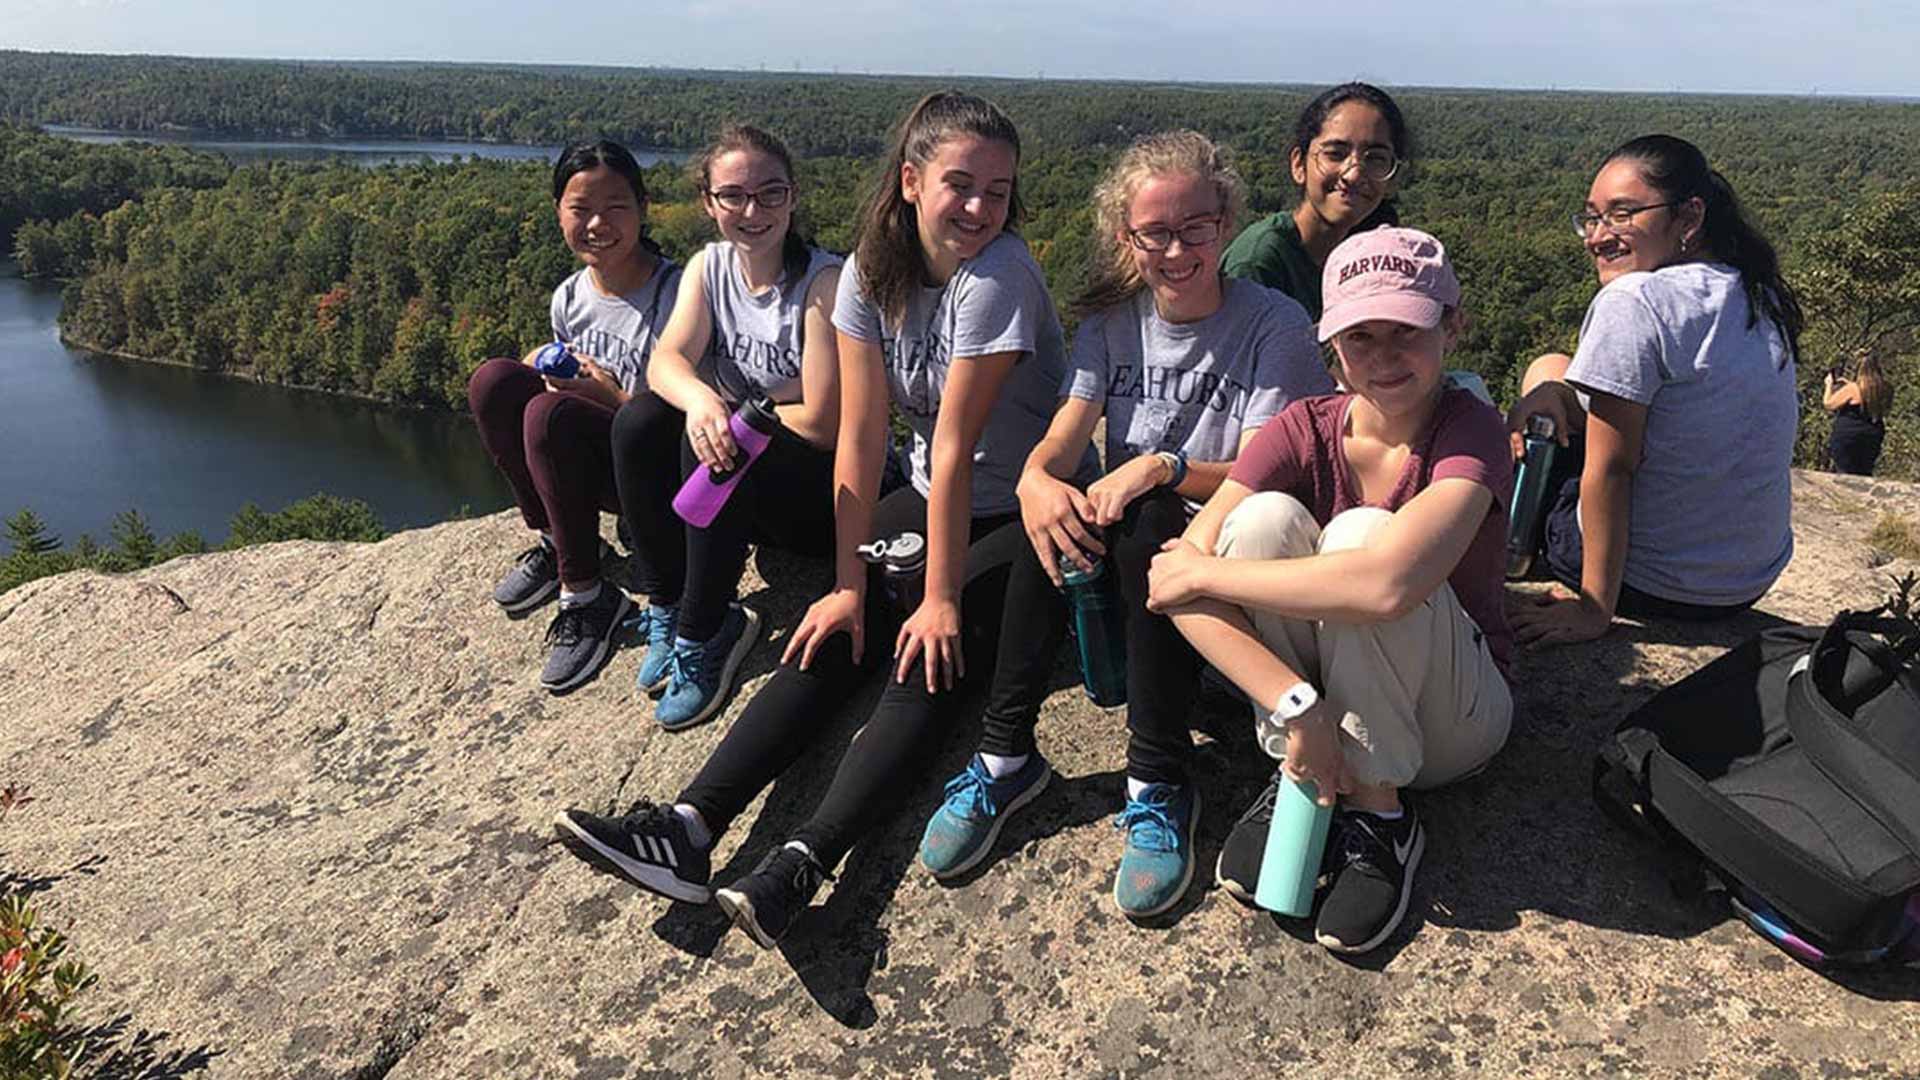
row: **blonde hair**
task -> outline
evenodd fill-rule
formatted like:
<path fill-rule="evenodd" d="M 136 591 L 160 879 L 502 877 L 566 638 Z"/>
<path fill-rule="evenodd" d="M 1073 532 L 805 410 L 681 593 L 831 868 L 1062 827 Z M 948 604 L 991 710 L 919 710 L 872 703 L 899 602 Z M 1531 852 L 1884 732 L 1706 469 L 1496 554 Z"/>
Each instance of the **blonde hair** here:
<path fill-rule="evenodd" d="M 1858 356 L 1857 382 L 1863 410 L 1874 420 L 1882 420 L 1891 409 L 1893 398 L 1893 388 L 1876 356 L 1864 350 Z"/>
<path fill-rule="evenodd" d="M 1075 313 L 1083 317 L 1130 299 L 1144 286 L 1128 238 L 1130 202 L 1145 180 L 1154 176 L 1191 175 L 1213 186 L 1219 202 L 1222 245 L 1232 236 L 1245 204 L 1245 185 L 1224 149 L 1192 129 L 1148 134 L 1137 139 L 1103 176 L 1093 192 L 1095 242 L 1089 283 L 1072 305 Z"/>

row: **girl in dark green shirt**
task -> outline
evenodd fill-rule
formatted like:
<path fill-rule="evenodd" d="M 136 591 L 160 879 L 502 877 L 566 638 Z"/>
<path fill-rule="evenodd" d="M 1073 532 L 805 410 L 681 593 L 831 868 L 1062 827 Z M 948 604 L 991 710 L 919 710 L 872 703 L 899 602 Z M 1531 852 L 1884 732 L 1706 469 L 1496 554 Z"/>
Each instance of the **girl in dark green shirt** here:
<path fill-rule="evenodd" d="M 1248 226 L 1230 243 L 1221 263 L 1226 275 L 1253 280 L 1294 297 L 1317 322 L 1321 312 L 1321 272 L 1327 255 L 1350 234 L 1378 225 L 1399 223 L 1391 199 L 1397 179 L 1410 154 L 1410 137 L 1403 116 L 1390 96 L 1369 84 L 1354 82 L 1330 88 L 1310 101 L 1299 117 L 1289 158 L 1292 178 L 1302 189 L 1302 200 L 1292 212 L 1277 212 Z"/>

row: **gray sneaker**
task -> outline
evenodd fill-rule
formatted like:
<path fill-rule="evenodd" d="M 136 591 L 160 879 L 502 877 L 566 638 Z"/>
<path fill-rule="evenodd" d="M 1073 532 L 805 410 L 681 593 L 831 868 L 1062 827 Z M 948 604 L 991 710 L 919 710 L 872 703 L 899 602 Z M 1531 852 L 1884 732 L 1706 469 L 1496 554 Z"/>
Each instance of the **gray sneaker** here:
<path fill-rule="evenodd" d="M 542 605 L 557 594 L 559 587 L 556 553 L 548 540 L 541 536 L 536 544 L 521 553 L 513 566 L 493 588 L 493 599 L 510 616 L 522 615 Z"/>
<path fill-rule="evenodd" d="M 541 675 L 541 684 L 554 693 L 566 692 L 591 679 L 605 663 L 612 649 L 617 629 L 634 606 L 623 591 L 609 582 L 602 582 L 599 595 L 590 603 L 571 607 L 563 606 L 549 626 L 545 640 L 552 648 Z"/>

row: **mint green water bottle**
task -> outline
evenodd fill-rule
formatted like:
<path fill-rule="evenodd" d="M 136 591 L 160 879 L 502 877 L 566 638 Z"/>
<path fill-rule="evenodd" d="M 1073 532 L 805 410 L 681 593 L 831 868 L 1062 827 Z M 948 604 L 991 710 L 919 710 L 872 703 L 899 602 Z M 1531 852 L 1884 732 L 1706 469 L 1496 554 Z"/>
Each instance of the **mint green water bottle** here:
<path fill-rule="evenodd" d="M 1314 784 L 1297 782 L 1282 771 L 1255 891 L 1255 903 L 1262 908 L 1295 918 L 1310 914 L 1333 811 L 1319 805 Z M 1285 695 L 1274 713 L 1262 713 L 1256 723 L 1256 737 L 1264 752 L 1282 764 L 1286 749 L 1288 716 L 1302 717 L 1319 699 L 1310 684 L 1302 683 Z"/>
<path fill-rule="evenodd" d="M 1311 912 L 1320 868 L 1332 816 L 1332 808 L 1318 805 L 1313 783 L 1300 783 L 1282 774 L 1256 887 L 1255 902 L 1259 907 L 1292 917 L 1304 917 Z"/>

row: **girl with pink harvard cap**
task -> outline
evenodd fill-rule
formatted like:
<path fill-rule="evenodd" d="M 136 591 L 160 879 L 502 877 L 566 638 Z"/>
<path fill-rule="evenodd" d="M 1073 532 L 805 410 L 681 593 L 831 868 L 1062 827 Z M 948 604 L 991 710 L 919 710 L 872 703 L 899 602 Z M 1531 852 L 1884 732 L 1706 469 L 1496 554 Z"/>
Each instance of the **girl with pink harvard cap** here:
<path fill-rule="evenodd" d="M 1332 884 L 1316 916 L 1315 938 L 1332 951 L 1362 953 L 1385 943 L 1402 920 L 1427 837 L 1403 790 L 1443 785 L 1478 773 L 1504 744 L 1513 712 L 1507 672 L 1513 642 L 1502 604 L 1506 520 L 1513 473 L 1504 424 L 1497 410 L 1443 378 L 1445 358 L 1462 329 L 1460 285 L 1440 241 L 1415 229 L 1385 228 L 1350 236 L 1326 259 L 1319 338 L 1335 348 L 1346 392 L 1295 401 L 1259 431 L 1182 537 L 1168 543 L 1149 571 L 1149 598 L 1210 663 L 1248 695 L 1263 734 L 1284 735 L 1286 774 L 1315 786 L 1323 804 L 1338 801 L 1330 847 Z M 1236 824 L 1220 856 L 1215 876 L 1227 893 L 1246 900 L 1253 895 L 1274 803 L 1271 791 Z"/>

